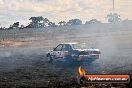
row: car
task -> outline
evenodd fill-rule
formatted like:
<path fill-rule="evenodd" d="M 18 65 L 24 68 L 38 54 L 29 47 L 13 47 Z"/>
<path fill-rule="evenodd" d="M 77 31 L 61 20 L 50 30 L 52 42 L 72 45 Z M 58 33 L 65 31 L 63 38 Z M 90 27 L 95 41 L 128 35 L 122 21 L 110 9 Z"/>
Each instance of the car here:
<path fill-rule="evenodd" d="M 79 43 L 63 43 L 59 44 L 56 48 L 53 48 L 53 50 L 49 51 L 46 56 L 47 56 L 49 62 L 52 62 L 57 60 L 64 61 L 71 61 L 69 62 L 75 61 L 80 62 L 89 61 L 93 61 L 97 59 L 99 59 L 101 53 L 99 49 L 95 49 L 91 48 L 87 49 L 81 49 L 79 45 L 77 44 Z"/>

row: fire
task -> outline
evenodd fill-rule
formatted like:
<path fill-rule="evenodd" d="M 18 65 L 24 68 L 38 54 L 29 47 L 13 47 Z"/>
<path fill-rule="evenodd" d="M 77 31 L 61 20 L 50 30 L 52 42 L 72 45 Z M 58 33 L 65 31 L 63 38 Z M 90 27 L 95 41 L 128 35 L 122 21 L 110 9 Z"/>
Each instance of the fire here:
<path fill-rule="evenodd" d="M 86 75 L 86 73 L 84 69 L 83 69 L 81 65 L 78 69 L 79 75 L 82 76 Z"/>

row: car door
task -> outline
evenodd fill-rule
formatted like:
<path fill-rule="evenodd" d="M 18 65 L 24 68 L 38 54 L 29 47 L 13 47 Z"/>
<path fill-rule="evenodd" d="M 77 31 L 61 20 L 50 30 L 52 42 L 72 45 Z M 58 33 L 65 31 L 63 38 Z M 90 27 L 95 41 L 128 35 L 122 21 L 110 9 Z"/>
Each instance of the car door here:
<path fill-rule="evenodd" d="M 64 57 L 68 55 L 69 49 L 69 45 L 68 44 L 64 44 L 62 48 L 61 56 L 62 55 Z"/>
<path fill-rule="evenodd" d="M 56 58 L 60 58 L 63 57 L 62 54 L 62 50 L 63 44 L 59 44 L 54 50 L 53 53 Z"/>

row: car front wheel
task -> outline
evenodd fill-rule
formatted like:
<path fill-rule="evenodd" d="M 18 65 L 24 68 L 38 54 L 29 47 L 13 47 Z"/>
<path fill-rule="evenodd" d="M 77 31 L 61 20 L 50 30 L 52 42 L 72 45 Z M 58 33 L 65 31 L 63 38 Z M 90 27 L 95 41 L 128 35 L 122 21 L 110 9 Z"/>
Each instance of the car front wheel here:
<path fill-rule="evenodd" d="M 53 61 L 52 57 L 49 55 L 47 55 L 47 59 L 49 63 L 52 63 Z"/>

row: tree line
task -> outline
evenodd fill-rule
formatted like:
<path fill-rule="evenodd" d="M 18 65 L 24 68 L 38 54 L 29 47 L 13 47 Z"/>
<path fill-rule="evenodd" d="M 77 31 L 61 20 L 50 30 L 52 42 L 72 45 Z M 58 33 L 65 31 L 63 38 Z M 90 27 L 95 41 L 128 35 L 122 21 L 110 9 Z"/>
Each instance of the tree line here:
<path fill-rule="evenodd" d="M 19 22 L 16 22 L 9 26 L 11 27 L 7 28 L 3 27 L 4 28 L 1 27 L 0 29 L 17 29 L 32 28 L 40 28 L 51 27 L 66 26 L 77 25 L 81 25 L 82 24 L 82 20 L 78 19 L 71 19 L 67 22 L 65 21 L 61 21 L 56 24 L 56 23 L 51 21 L 47 18 L 45 18 L 41 16 L 36 16 L 38 17 L 30 17 L 29 21 L 30 19 L 31 22 L 26 26 L 22 25 L 21 26 Z M 108 21 L 110 23 L 114 23 L 122 21 L 121 20 L 120 15 L 119 15 L 116 13 L 111 13 L 107 15 Z M 92 19 L 90 20 L 85 22 L 85 24 L 91 24 L 102 23 L 102 22 L 96 19 Z"/>

